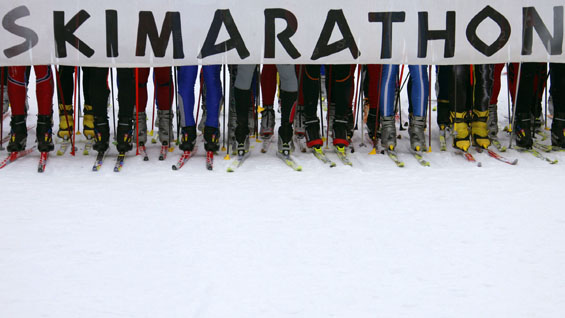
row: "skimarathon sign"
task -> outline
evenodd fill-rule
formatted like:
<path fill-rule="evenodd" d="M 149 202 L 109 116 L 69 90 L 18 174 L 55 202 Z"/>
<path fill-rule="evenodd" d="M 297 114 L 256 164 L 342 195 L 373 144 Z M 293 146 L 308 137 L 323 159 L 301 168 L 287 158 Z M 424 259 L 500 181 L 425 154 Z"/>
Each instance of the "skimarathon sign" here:
<path fill-rule="evenodd" d="M 0 65 L 60 64 L 65 65 L 119 67 L 212 64 L 474 64 L 526 61 L 547 62 L 565 62 L 563 51 L 564 5 L 563 0 L 477 0 L 473 1 L 433 0 L 384 0 L 378 1 L 344 0 L 216 0 L 87 0 L 2 0 L 0 4 L 2 23 L 0 30 Z"/>

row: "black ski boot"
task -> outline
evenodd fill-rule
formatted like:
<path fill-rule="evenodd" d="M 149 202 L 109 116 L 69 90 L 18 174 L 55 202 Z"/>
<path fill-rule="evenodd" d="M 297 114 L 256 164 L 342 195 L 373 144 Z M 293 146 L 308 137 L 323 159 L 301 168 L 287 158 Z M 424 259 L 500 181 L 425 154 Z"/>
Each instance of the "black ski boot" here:
<path fill-rule="evenodd" d="M 95 117 L 95 144 L 93 145 L 93 149 L 100 153 L 108 151 L 109 145 L 109 126 L 108 119 L 104 116 L 102 117 Z"/>
<path fill-rule="evenodd" d="M 565 149 L 565 113 L 556 113 L 552 122 L 551 133 L 552 147 L 559 149 Z"/>
<path fill-rule="evenodd" d="M 371 140 L 376 139 L 377 135 L 376 135 L 378 130 L 377 127 L 377 109 L 375 108 L 370 108 L 367 116 L 367 120 L 366 122 L 368 135 Z"/>
<path fill-rule="evenodd" d="M 333 145 L 336 147 L 346 147 L 349 145 L 348 136 L 348 119 L 344 116 L 336 116 L 334 122 L 332 129 L 333 137 Z"/>
<path fill-rule="evenodd" d="M 237 150 L 238 155 L 243 155 L 249 151 L 249 130 L 248 125 L 240 125 L 238 120 L 238 124 L 235 130 L 236 152 Z"/>
<path fill-rule="evenodd" d="M 217 127 L 205 126 L 204 129 L 204 146 L 206 151 L 218 152 L 219 148 L 219 139 L 220 133 Z"/>
<path fill-rule="evenodd" d="M 191 126 L 187 127 L 182 127 L 181 130 L 181 137 L 179 148 L 184 151 L 193 151 L 194 147 L 196 143 L 197 134 L 196 130 L 196 126 Z"/>
<path fill-rule="evenodd" d="M 118 125 L 116 135 L 117 141 L 117 145 L 116 147 L 119 153 L 125 153 L 133 149 L 132 140 L 132 118 L 120 118 L 118 121 Z"/>
<path fill-rule="evenodd" d="M 320 124 L 319 119 L 315 116 L 311 117 L 306 117 L 304 122 L 305 126 L 306 137 L 307 143 L 307 147 L 310 148 L 314 147 L 319 148 L 324 144 L 320 136 Z"/>
<path fill-rule="evenodd" d="M 11 125 L 10 139 L 9 143 L 7 147 L 8 152 L 17 152 L 25 150 L 27 138 L 26 115 L 16 115 L 12 116 L 10 125 Z"/>
<path fill-rule="evenodd" d="M 293 131 L 292 123 L 291 124 L 288 122 L 281 124 L 278 130 L 278 150 L 281 154 L 286 155 L 290 155 L 291 152 L 294 151 L 294 145 L 292 141 Z"/>
<path fill-rule="evenodd" d="M 531 132 L 532 127 L 531 120 L 531 115 L 528 113 L 521 114 L 516 114 L 514 132 L 516 139 L 516 146 L 527 149 L 531 149 L 533 145 L 532 133 Z"/>
<path fill-rule="evenodd" d="M 51 115 L 38 115 L 36 135 L 38 143 L 38 150 L 41 152 L 49 152 L 54 150 L 54 145 L 52 139 L 52 127 L 53 123 Z"/>

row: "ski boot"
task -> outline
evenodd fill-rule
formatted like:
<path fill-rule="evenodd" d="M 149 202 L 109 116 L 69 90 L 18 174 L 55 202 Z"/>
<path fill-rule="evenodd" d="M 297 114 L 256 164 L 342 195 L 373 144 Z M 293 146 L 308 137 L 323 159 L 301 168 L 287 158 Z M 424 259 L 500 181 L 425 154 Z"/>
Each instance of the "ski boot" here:
<path fill-rule="evenodd" d="M 56 136 L 66 141 L 70 140 L 74 130 L 73 108 L 72 105 L 67 105 L 59 104 L 59 129 Z"/>
<path fill-rule="evenodd" d="M 377 125 L 377 109 L 375 108 L 369 108 L 366 121 L 367 131 L 368 135 L 371 140 L 376 140 L 377 136 L 377 130 L 378 132 Z"/>
<path fill-rule="evenodd" d="M 471 125 L 471 132 L 473 140 L 474 145 L 481 148 L 486 149 L 490 146 L 489 131 L 488 125 L 489 111 L 485 111 L 473 110 L 473 113 Z"/>
<path fill-rule="evenodd" d="M 201 119 L 197 126 L 198 131 L 203 132 L 205 128 L 205 125 L 207 117 L 207 103 L 206 96 L 207 88 L 204 82 L 202 80 L 202 91 L 201 93 L 202 97 L 202 101 L 201 105 L 202 113 Z M 198 107 L 198 105 L 195 106 Z"/>
<path fill-rule="evenodd" d="M 425 139 L 426 117 L 420 116 L 414 116 L 410 114 L 408 133 L 409 132 L 411 149 L 418 152 L 427 150 Z"/>
<path fill-rule="evenodd" d="M 162 145 L 166 146 L 170 145 L 170 141 L 172 134 L 173 129 L 172 126 L 173 114 L 171 110 L 158 110 L 158 119 L 159 139 Z"/>
<path fill-rule="evenodd" d="M 305 133 L 304 112 L 304 106 L 298 105 L 296 109 L 296 111 L 293 123 L 294 129 L 294 133 L 297 135 L 303 136 Z"/>
<path fill-rule="evenodd" d="M 562 150 L 565 149 L 565 113 L 557 113 L 554 118 L 552 123 L 551 132 L 552 147 L 558 150 Z"/>
<path fill-rule="evenodd" d="M 290 153 L 294 151 L 294 145 L 292 140 L 293 132 L 292 126 L 289 122 L 281 124 L 278 130 L 278 152 L 286 156 L 290 155 Z"/>
<path fill-rule="evenodd" d="M 93 149 L 100 153 L 106 152 L 109 147 L 109 125 L 108 120 L 106 116 L 100 117 L 94 117 L 95 131 L 95 142 L 93 146 Z"/>
<path fill-rule="evenodd" d="M 190 126 L 186 127 L 182 127 L 181 130 L 181 134 L 180 139 L 181 137 L 179 148 L 184 151 L 193 151 L 194 147 L 195 147 L 197 135 L 196 128 L 195 126 Z"/>
<path fill-rule="evenodd" d="M 516 145 L 521 148 L 530 149 L 532 148 L 533 144 L 532 134 L 531 129 L 531 115 L 528 113 L 522 113 L 520 114 L 516 114 L 514 133 L 516 140 Z"/>
<path fill-rule="evenodd" d="M 37 139 L 38 143 L 38 150 L 41 152 L 49 152 L 54 150 L 54 145 L 52 139 L 52 115 L 38 115 L 36 134 Z"/>
<path fill-rule="evenodd" d="M 117 134 L 116 132 L 117 143 L 116 147 L 119 153 L 125 153 L 133 149 L 132 140 L 132 118 L 120 118 L 118 121 Z"/>
<path fill-rule="evenodd" d="M 453 124 L 453 147 L 462 151 L 467 152 L 471 144 L 469 138 L 470 133 L 469 132 L 469 126 L 467 122 L 467 112 L 451 112 L 451 116 Z"/>
<path fill-rule="evenodd" d="M 305 133 L 307 144 L 306 142 L 308 148 L 319 148 L 323 145 L 323 141 L 320 136 L 320 123 L 318 118 L 316 116 L 312 117 L 306 117 L 304 122 L 305 126 Z"/>
<path fill-rule="evenodd" d="M 10 139 L 9 143 L 6 150 L 9 152 L 17 152 L 25 150 L 26 146 L 27 136 L 26 115 L 16 115 L 12 116 L 10 126 L 11 124 Z"/>
<path fill-rule="evenodd" d="M 262 114 L 260 129 L 260 134 L 263 139 L 266 139 L 273 135 L 274 131 L 275 123 L 275 113 L 273 107 L 273 105 L 266 105 L 264 109 L 261 114 Z"/>
<path fill-rule="evenodd" d="M 132 134 L 138 134 L 138 138 L 139 146 L 142 147 L 146 145 L 147 141 L 147 117 L 145 112 L 139 112 L 137 116 L 138 116 L 138 124 L 137 131 L 133 131 Z"/>
<path fill-rule="evenodd" d="M 96 137 L 95 136 L 95 127 L 93 111 L 93 106 L 84 104 L 84 108 L 83 127 L 83 132 L 84 136 L 87 140 L 91 140 Z"/>
<path fill-rule="evenodd" d="M 219 149 L 219 139 L 220 133 L 217 127 L 205 126 L 204 131 L 204 146 L 206 151 L 217 152 Z"/>
<path fill-rule="evenodd" d="M 395 116 L 391 116 L 387 117 L 381 117 L 382 121 L 381 128 L 381 144 L 385 149 L 389 150 L 394 151 L 396 146 L 396 133 L 395 120 Z"/>
<path fill-rule="evenodd" d="M 334 123 L 332 129 L 333 139 L 333 143 L 334 147 L 339 148 L 344 148 L 349 146 L 348 131 L 348 120 L 343 116 L 338 116 L 334 118 Z"/>
<path fill-rule="evenodd" d="M 489 110 L 487 122 L 488 132 L 488 137 L 492 140 L 498 139 L 497 135 L 498 133 L 498 123 L 497 110 L 497 106 L 498 105 L 494 104 L 488 107 Z"/>

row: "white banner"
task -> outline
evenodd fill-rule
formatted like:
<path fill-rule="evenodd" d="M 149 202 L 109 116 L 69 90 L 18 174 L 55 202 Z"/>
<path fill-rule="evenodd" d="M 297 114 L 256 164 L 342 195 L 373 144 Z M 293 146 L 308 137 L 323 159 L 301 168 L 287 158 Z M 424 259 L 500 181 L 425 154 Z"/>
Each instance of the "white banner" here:
<path fill-rule="evenodd" d="M 527 61 L 548 62 L 565 62 L 563 51 L 564 13 L 564 0 L 476 0 L 472 1 L 436 0 L 385 0 L 379 1 L 345 0 L 215 0 L 1 0 L 0 5 L 2 24 L 0 31 L 0 65 L 56 64 L 86 66 L 114 66 L 121 67 L 210 64 L 401 64 L 474 64 Z"/>

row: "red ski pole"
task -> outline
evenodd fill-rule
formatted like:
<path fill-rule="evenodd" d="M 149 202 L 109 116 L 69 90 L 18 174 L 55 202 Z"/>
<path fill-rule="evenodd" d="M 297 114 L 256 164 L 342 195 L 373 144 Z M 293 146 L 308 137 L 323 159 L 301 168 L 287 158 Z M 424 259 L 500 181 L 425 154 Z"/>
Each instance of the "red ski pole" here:
<path fill-rule="evenodd" d="M 0 108 L 2 112 L 2 118 L 0 122 L 0 150 L 4 149 L 2 145 L 3 143 L 2 138 L 3 140 L 3 124 L 4 116 L 3 118 L 4 100 L 4 67 L 1 68 L 0 87 Z"/>
<path fill-rule="evenodd" d="M 139 83 L 138 72 L 138 68 L 135 68 L 135 72 L 136 102 L 136 155 L 140 155 L 139 148 Z"/>

